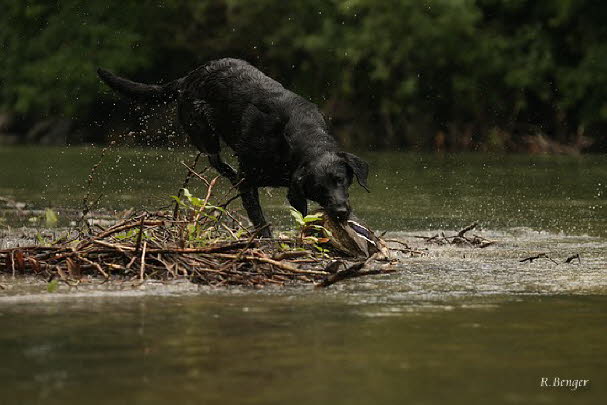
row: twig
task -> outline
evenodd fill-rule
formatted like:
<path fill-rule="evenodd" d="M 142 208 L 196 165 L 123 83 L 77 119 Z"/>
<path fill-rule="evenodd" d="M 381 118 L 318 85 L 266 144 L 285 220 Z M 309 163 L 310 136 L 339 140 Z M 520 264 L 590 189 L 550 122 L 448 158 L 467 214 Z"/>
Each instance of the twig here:
<path fill-rule="evenodd" d="M 226 209 L 229 204 L 237 199 L 242 196 L 242 193 L 238 193 L 230 198 L 225 202 L 219 205 L 219 207 Z"/>
<path fill-rule="evenodd" d="M 143 244 L 141 256 L 140 275 L 140 281 L 144 281 L 145 261 L 146 249 L 147 245 L 147 241 L 144 241 Z"/>
<path fill-rule="evenodd" d="M 209 186 L 209 181 L 200 174 L 183 162 L 180 163 L 187 168 L 193 175 L 197 177 L 201 180 L 208 186 Z M 206 172 L 206 167 L 205 170 Z"/>
<path fill-rule="evenodd" d="M 533 263 L 533 261 L 539 259 L 544 258 L 549 260 L 556 264 L 558 264 L 558 262 L 557 262 L 548 256 L 547 253 L 539 253 L 539 254 L 519 260 L 519 262 L 523 263 L 528 261 L 529 263 Z"/>
<path fill-rule="evenodd" d="M 464 236 L 464 234 L 473 229 L 479 224 L 475 223 L 472 223 L 474 224 L 469 225 L 458 232 L 457 236 L 461 238 L 465 237 Z"/>
<path fill-rule="evenodd" d="M 221 223 L 222 228 L 224 228 L 234 239 L 238 240 L 238 238 L 235 233 L 234 233 L 232 229 L 230 229 L 226 224 L 222 223 Z"/>
<path fill-rule="evenodd" d="M 140 223 L 139 232 L 137 236 L 136 244 L 135 248 L 135 252 L 138 252 L 140 247 L 144 230 L 144 224 L 146 216 L 142 216 L 141 219 Z"/>
<path fill-rule="evenodd" d="M 388 242 L 397 243 L 403 246 L 407 249 L 410 249 L 409 245 L 406 243 L 402 241 L 395 239 L 384 239 L 385 242 Z"/>
<path fill-rule="evenodd" d="M 246 251 L 254 241 L 261 231 L 269 226 L 269 224 L 267 224 L 255 230 L 251 235 L 247 241 L 247 242 L 244 248 L 240 251 L 238 260 L 244 255 Z"/>
<path fill-rule="evenodd" d="M 496 241 L 489 240 L 474 234 L 471 238 L 465 235 L 465 234 L 479 225 L 474 223 L 469 225 L 461 230 L 455 235 L 448 236 L 443 232 L 430 237 L 424 236 L 413 236 L 416 238 L 424 239 L 426 243 L 431 243 L 439 245 L 453 244 L 460 245 L 465 245 L 478 248 L 485 248 L 496 243 Z"/>
<path fill-rule="evenodd" d="M 105 278 L 105 279 L 109 279 L 109 274 L 104 271 L 100 264 L 94 262 L 84 257 L 78 256 L 77 256 L 79 260 L 83 261 L 91 265 L 97 269 Z"/>
<path fill-rule="evenodd" d="M 206 207 L 211 195 L 213 188 L 215 185 L 218 178 L 219 177 L 214 177 L 208 185 L 207 189 L 207 193 L 200 207 L 195 216 L 194 221 L 195 225 L 197 223 L 200 216 Z"/>
<path fill-rule="evenodd" d="M 148 253 L 152 254 L 155 253 L 174 253 L 178 254 L 183 253 L 213 253 L 222 252 L 228 250 L 234 250 L 242 248 L 247 243 L 243 241 L 244 242 L 234 242 L 230 244 L 197 248 L 162 248 L 148 249 Z M 98 240 L 93 240 L 92 243 L 111 248 L 113 248 L 121 252 L 132 251 L 130 252 L 135 252 L 135 247 Z"/>
<path fill-rule="evenodd" d="M 316 284 L 316 288 L 324 288 L 343 280 L 347 278 L 353 277 L 356 273 L 365 267 L 368 261 L 369 260 L 359 262 L 352 265 L 346 269 L 335 273 L 320 282 L 320 283 Z"/>
<path fill-rule="evenodd" d="M 219 253 L 215 256 L 237 260 L 257 261 L 270 264 L 284 270 L 295 273 L 325 275 L 329 273 L 324 271 L 310 270 L 299 269 L 289 264 L 279 261 L 268 258 L 263 257 L 247 256 L 243 256 Z"/>
<path fill-rule="evenodd" d="M 577 259 L 579 264 L 580 262 L 581 264 L 581 260 L 580 255 L 579 253 L 576 254 L 569 257 L 565 260 L 565 263 L 570 264 L 573 260 Z"/>
<path fill-rule="evenodd" d="M 192 173 L 189 169 L 186 173 L 182 187 L 178 190 L 177 195 L 177 199 L 180 199 L 182 195 L 184 189 L 188 186 L 191 176 L 192 178 Z M 179 208 L 179 201 L 176 201 L 175 204 L 173 212 L 173 220 L 177 219 Z M 195 158 L 192 164 L 192 167 L 194 170 L 202 153 L 198 153 Z"/>

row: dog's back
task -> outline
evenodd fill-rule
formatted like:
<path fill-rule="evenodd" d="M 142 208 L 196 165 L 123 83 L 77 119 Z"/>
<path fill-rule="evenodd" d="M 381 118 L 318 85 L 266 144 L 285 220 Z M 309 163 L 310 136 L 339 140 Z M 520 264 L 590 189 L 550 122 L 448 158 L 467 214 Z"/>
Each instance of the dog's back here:
<path fill-rule="evenodd" d="M 182 81 L 180 90 L 182 96 L 216 102 L 231 103 L 239 100 L 244 103 L 262 104 L 266 100 L 284 96 L 288 91 L 278 82 L 243 60 L 228 58 L 224 58 L 206 63 L 188 74 Z"/>
<path fill-rule="evenodd" d="M 186 76 L 163 85 L 152 85 L 130 81 L 103 69 L 98 70 L 99 76 L 113 89 L 133 99 L 157 103 L 166 102 L 177 98 L 180 121 L 186 131 L 196 139 L 196 133 L 220 137 L 239 154 L 243 141 L 242 136 L 255 132 L 260 136 L 271 137 L 278 134 L 294 145 L 315 140 L 321 143 L 333 143 L 333 138 L 328 135 L 325 120 L 315 104 L 285 88 L 278 82 L 243 60 L 227 58 L 209 62 L 190 72 Z M 327 139 L 311 139 L 321 137 Z M 211 154 L 216 151 L 208 150 Z"/>
<path fill-rule="evenodd" d="M 279 141 L 273 137 L 279 137 L 286 142 L 298 140 L 288 139 L 289 135 L 299 135 L 288 131 L 287 123 L 300 129 L 309 127 L 308 135 L 320 128 L 326 133 L 326 124 L 322 115 L 315 104 L 285 88 L 279 83 L 248 63 L 242 60 L 226 58 L 210 62 L 189 73 L 182 81 L 178 97 L 179 108 L 192 112 L 190 117 L 182 115 L 182 120 L 199 119 L 196 115 L 202 113 L 213 130 L 228 143 L 237 154 L 251 154 L 250 145 L 243 151 L 243 142 L 256 141 L 248 138 L 254 135 L 267 138 L 255 140 L 265 145 L 256 145 L 261 149 L 268 150 L 267 142 Z"/>

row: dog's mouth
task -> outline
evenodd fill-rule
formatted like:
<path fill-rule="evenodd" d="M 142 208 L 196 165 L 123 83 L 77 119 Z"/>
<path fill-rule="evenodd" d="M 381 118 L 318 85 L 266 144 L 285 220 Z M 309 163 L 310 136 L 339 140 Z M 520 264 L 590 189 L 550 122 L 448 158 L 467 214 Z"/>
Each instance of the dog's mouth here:
<path fill-rule="evenodd" d="M 344 222 L 348 220 L 350 216 L 351 210 L 347 207 L 330 207 L 332 208 L 328 208 L 329 215 L 333 218 L 340 222 Z"/>

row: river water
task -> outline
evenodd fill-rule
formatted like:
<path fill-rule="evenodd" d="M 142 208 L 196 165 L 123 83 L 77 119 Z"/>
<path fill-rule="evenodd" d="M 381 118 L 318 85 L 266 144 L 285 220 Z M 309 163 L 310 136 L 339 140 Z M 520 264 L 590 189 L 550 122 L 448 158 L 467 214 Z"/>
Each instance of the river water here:
<path fill-rule="evenodd" d="M 201 288 L 184 283 L 149 283 L 139 287 L 98 285 L 47 292 L 45 281 L 0 278 L 0 404 L 145 403 L 292 404 L 440 404 L 495 403 L 602 404 L 607 394 L 607 162 L 606 156 L 425 155 L 395 152 L 362 154 L 371 164 L 370 195 L 354 186 L 351 192 L 355 213 L 371 226 L 429 252 L 424 257 L 404 258 L 396 274 L 355 279 L 321 291 L 306 287 L 261 290 Z M 0 197 L 27 205 L 0 210 L 0 247 L 12 246 L 35 231 L 48 232 L 39 210 L 50 207 L 59 212 L 59 225 L 69 224 L 71 211 L 79 208 L 86 191 L 82 186 L 101 153 L 99 148 L 12 147 L 0 149 Z M 102 194 L 100 204 L 105 210 L 156 209 L 168 205 L 184 177 L 181 161 L 192 162 L 192 151 L 110 149 L 93 177 L 90 199 Z M 417 236 L 456 231 L 473 222 L 479 222 L 479 234 L 499 243 L 486 249 L 426 246 Z M 278 229 L 290 225 L 283 189 L 261 194 L 270 219 Z M 580 388 L 553 386 L 556 380 L 589 380 Z M 522 264 L 521 259 L 545 252 L 550 258 Z M 563 262 L 577 253 L 582 261 Z"/>

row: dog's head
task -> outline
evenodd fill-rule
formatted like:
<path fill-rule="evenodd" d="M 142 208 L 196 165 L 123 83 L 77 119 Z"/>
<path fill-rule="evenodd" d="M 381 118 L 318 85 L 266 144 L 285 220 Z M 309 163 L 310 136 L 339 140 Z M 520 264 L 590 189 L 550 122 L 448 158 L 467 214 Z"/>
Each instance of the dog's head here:
<path fill-rule="evenodd" d="M 327 152 L 299 168 L 294 175 L 294 181 L 301 192 L 307 199 L 317 202 L 333 217 L 340 220 L 345 220 L 349 218 L 351 209 L 348 199 L 349 198 L 348 189 L 355 175 L 359 184 L 368 191 L 367 181 L 368 175 L 368 164 L 357 156 L 344 152 Z"/>

